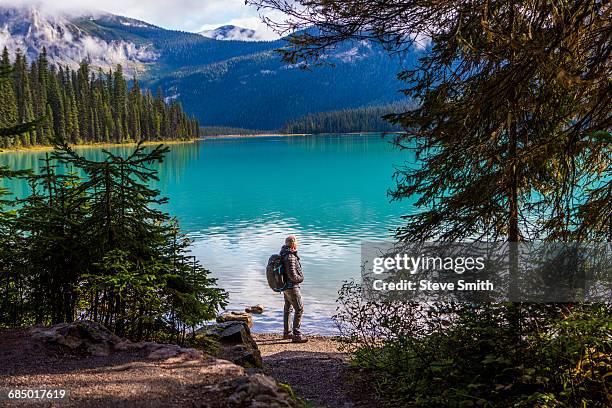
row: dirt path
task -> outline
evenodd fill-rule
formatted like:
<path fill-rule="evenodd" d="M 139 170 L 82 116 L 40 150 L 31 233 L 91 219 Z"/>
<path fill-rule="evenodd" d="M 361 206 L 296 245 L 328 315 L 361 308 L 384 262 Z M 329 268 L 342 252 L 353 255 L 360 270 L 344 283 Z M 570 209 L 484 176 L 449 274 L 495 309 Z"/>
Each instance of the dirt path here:
<path fill-rule="evenodd" d="M 107 356 L 92 356 L 85 353 L 67 354 L 62 350 L 33 340 L 26 329 L 0 330 L 0 407 L 31 408 L 44 407 L 73 408 L 160 408 L 179 407 L 202 408 L 251 407 L 289 407 L 289 396 L 279 399 L 281 389 L 268 377 L 257 374 L 246 377 L 244 369 L 228 361 L 210 357 L 184 355 L 168 358 L 153 358 L 136 351 L 114 352 Z M 10 389 L 55 390 L 66 390 L 66 397 L 61 400 L 16 399 L 11 401 L 5 399 Z"/>
<path fill-rule="evenodd" d="M 254 338 L 259 346 L 263 359 L 266 372 L 279 381 L 290 385 L 297 395 L 305 399 L 314 406 L 318 407 L 341 408 L 356 408 L 374 407 L 378 406 L 371 393 L 366 391 L 367 387 L 355 382 L 356 378 L 348 362 L 348 355 L 339 351 L 340 343 L 332 337 L 318 336 L 309 336 L 309 342 L 302 344 L 295 344 L 288 340 L 283 340 L 280 335 L 262 334 L 254 334 Z"/>

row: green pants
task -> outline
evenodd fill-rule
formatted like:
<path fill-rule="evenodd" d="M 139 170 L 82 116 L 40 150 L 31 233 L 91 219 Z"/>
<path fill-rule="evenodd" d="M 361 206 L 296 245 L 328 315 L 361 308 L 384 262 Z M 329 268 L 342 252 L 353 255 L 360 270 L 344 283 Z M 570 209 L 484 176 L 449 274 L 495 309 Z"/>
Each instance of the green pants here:
<path fill-rule="evenodd" d="M 295 312 L 292 327 L 293 331 L 293 335 L 298 336 L 301 334 L 300 330 L 301 320 L 303 313 L 303 304 L 299 286 L 283 291 L 284 299 L 284 313 L 283 317 L 284 325 L 284 333 L 286 334 L 290 333 L 289 328 L 289 319 L 292 308 Z"/>

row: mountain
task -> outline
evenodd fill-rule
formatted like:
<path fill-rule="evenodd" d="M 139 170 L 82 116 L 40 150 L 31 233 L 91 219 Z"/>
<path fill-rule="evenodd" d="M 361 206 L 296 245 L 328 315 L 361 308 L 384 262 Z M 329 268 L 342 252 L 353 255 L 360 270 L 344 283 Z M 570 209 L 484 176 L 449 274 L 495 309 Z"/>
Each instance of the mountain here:
<path fill-rule="evenodd" d="M 225 25 L 212 30 L 205 30 L 198 33 L 205 37 L 217 40 L 238 40 L 242 41 L 255 40 L 257 39 L 255 30 L 235 26 L 233 25 Z"/>
<path fill-rule="evenodd" d="M 19 49 L 31 60 L 35 59 L 43 48 L 46 48 L 49 59 L 53 64 L 77 68 L 82 59 L 89 58 L 94 66 L 108 68 L 121 64 L 125 66 L 127 71 L 144 70 L 146 64 L 156 61 L 159 55 L 151 46 L 144 43 L 138 44 L 118 36 L 105 35 L 96 29 L 95 20 L 110 22 L 128 27 L 146 27 L 159 30 L 159 28 L 140 21 L 112 15 L 82 16 L 75 19 L 65 15 L 46 15 L 34 6 L 26 6 L 18 8 L 0 7 L 0 47 L 7 47 L 12 55 Z"/>
<path fill-rule="evenodd" d="M 137 75 L 143 87 L 148 87 L 155 92 L 159 86 L 167 99 L 175 99 L 182 103 L 185 111 L 196 116 L 203 125 L 228 126 L 255 129 L 278 129 L 289 120 L 312 113 L 385 104 L 401 99 L 396 73 L 402 69 L 398 61 L 389 57 L 381 48 L 367 42 L 352 42 L 344 44 L 325 56 L 330 65 L 304 70 L 298 65 L 289 65 L 283 62 L 275 50 L 286 45 L 284 40 L 260 41 L 216 40 L 199 34 L 165 29 L 131 18 L 103 13 L 58 14 L 48 15 L 33 6 L 11 7 L 0 7 L 0 48 L 7 46 L 12 52 L 20 48 L 30 61 L 45 48 L 52 64 L 76 68 L 82 59 L 89 58 L 92 66 L 107 70 L 117 64 L 122 64 L 127 75 Z"/>

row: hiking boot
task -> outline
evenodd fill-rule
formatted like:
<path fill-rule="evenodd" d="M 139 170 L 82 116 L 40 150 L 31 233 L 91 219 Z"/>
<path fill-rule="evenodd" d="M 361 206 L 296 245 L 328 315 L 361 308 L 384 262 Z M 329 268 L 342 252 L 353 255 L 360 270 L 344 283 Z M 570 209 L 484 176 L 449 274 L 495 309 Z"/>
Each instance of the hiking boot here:
<path fill-rule="evenodd" d="M 289 333 L 284 333 L 282 339 L 283 337 L 283 340 L 291 339 L 294 337 Z"/>
<path fill-rule="evenodd" d="M 294 335 L 292 338 L 292 343 L 306 343 L 308 340 L 309 339 L 302 335 Z"/>

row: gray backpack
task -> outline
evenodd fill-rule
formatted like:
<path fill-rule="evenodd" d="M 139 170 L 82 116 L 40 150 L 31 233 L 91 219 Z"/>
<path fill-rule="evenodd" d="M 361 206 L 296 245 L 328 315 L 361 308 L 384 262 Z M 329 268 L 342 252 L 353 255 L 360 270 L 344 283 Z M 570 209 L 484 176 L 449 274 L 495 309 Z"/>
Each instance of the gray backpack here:
<path fill-rule="evenodd" d="M 270 257 L 267 264 L 266 271 L 266 275 L 268 283 L 271 289 L 277 292 L 282 292 L 284 289 L 286 284 L 284 275 L 282 257 L 276 254 Z"/>

